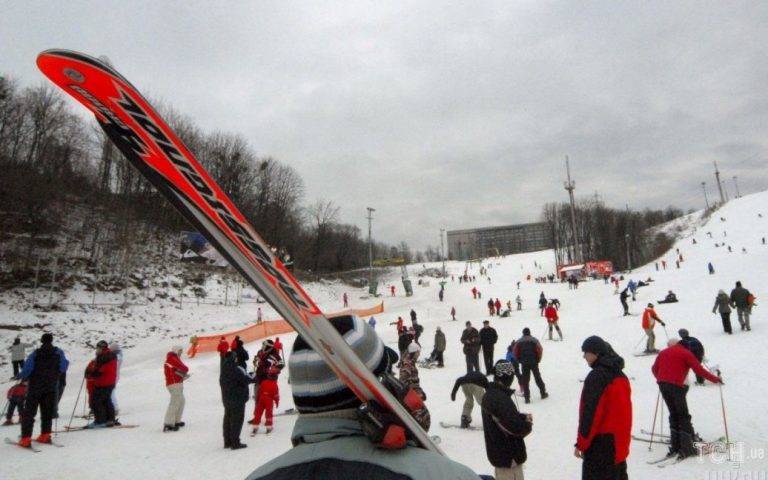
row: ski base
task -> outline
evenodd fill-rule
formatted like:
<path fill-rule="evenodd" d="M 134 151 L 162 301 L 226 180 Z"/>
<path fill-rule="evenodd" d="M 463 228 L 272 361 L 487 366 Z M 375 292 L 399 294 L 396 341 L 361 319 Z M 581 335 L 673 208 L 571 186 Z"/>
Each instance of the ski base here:
<path fill-rule="evenodd" d="M 115 425 L 111 427 L 94 427 L 89 425 L 73 427 L 65 426 L 63 430 L 59 431 L 55 431 L 54 433 L 64 433 L 77 431 L 90 430 L 100 430 L 121 429 L 125 429 L 136 428 L 140 425 L 130 424 L 122 424 L 118 425 Z"/>
<path fill-rule="evenodd" d="M 30 445 L 29 447 L 21 447 L 18 443 L 18 442 L 11 439 L 7 437 L 6 436 L 4 440 L 6 444 L 12 445 L 22 449 L 31 451 L 35 453 L 39 453 L 42 451 Z"/>

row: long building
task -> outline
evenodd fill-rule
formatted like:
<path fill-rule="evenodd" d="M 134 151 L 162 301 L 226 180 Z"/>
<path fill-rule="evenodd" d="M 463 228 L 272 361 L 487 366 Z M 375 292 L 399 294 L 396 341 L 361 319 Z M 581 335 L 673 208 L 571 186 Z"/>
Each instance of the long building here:
<path fill-rule="evenodd" d="M 552 231 L 545 222 L 449 231 L 447 232 L 448 254 L 449 258 L 455 260 L 466 260 L 490 256 L 522 253 L 549 249 L 553 248 L 554 244 Z"/>

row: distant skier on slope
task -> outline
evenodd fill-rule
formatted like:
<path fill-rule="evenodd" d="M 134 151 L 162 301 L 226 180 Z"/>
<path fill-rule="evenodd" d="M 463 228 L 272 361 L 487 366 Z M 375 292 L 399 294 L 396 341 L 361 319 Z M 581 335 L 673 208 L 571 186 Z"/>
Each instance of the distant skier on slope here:
<path fill-rule="evenodd" d="M 544 316 L 544 311 L 548 303 L 548 302 L 545 296 L 544 292 L 541 292 L 538 303 L 540 308 L 541 314 L 541 316 Z"/>
<path fill-rule="evenodd" d="M 545 317 L 547 321 L 548 325 L 548 336 L 549 340 L 552 340 L 553 328 L 557 331 L 560 340 L 562 341 L 563 337 L 562 332 L 559 326 L 559 320 L 558 311 L 554 305 L 551 301 L 545 310 Z"/>
<path fill-rule="evenodd" d="M 721 289 L 717 294 L 713 308 L 711 313 L 716 313 L 716 310 L 720 315 L 724 331 L 728 334 L 732 334 L 732 328 L 730 320 L 731 311 L 730 304 L 730 297 Z"/>
<path fill-rule="evenodd" d="M 741 282 L 737 281 L 735 286 L 730 295 L 731 306 L 737 308 L 737 317 L 741 327 L 741 330 L 751 331 L 750 320 L 751 312 L 754 301 L 754 297 L 747 289 L 743 287 Z"/>
<path fill-rule="evenodd" d="M 621 291 L 620 297 L 620 301 L 624 311 L 623 316 L 628 316 L 629 314 L 629 309 L 627 300 L 629 296 L 627 287 L 625 289 Z"/>

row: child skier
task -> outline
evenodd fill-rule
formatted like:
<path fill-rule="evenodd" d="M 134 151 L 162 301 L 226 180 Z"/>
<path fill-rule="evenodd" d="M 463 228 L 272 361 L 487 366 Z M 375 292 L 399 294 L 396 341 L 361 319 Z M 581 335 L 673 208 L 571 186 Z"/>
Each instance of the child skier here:
<path fill-rule="evenodd" d="M 274 365 L 269 367 L 267 373 L 267 377 L 260 382 L 256 402 L 256 408 L 253 423 L 253 428 L 252 435 L 258 433 L 263 412 L 265 415 L 265 421 L 266 433 L 270 433 L 273 428 L 273 407 L 279 406 L 279 389 L 277 380 L 282 366 Z"/>
<path fill-rule="evenodd" d="M 19 416 L 20 417 L 26 394 L 27 386 L 27 381 L 22 381 L 15 385 L 14 385 L 8 390 L 7 395 L 8 405 L 6 413 L 6 419 L 3 425 L 5 426 L 13 424 L 12 419 L 15 410 L 18 410 Z"/>

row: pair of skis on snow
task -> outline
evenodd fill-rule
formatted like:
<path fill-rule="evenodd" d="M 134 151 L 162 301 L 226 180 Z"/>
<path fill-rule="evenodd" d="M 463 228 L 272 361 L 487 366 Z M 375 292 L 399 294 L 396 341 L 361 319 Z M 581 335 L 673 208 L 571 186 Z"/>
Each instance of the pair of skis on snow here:
<path fill-rule="evenodd" d="M 406 410 L 378 380 L 346 343 L 321 311 L 230 200 L 156 111 L 129 81 L 104 62 L 83 54 L 66 50 L 47 50 L 37 57 L 37 66 L 48 78 L 91 111 L 106 134 L 124 155 L 243 276 L 302 337 L 361 401 L 374 400 L 396 415 L 422 447 L 438 453 L 442 453 L 435 443 Z"/>
<path fill-rule="evenodd" d="M 641 435 L 632 435 L 633 439 L 639 441 L 658 444 L 668 446 L 671 442 L 671 438 L 669 434 L 652 433 L 641 428 Z M 726 442 L 725 437 L 721 437 L 713 441 L 705 442 L 698 435 L 695 444 L 697 448 L 697 455 L 704 455 L 712 453 L 718 448 Z M 679 463 L 690 457 L 679 457 L 675 454 L 670 455 L 668 454 L 661 458 L 645 462 L 650 465 L 656 465 L 661 468 Z"/>

